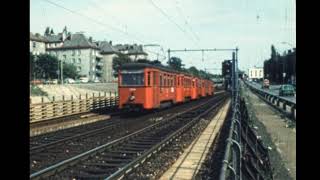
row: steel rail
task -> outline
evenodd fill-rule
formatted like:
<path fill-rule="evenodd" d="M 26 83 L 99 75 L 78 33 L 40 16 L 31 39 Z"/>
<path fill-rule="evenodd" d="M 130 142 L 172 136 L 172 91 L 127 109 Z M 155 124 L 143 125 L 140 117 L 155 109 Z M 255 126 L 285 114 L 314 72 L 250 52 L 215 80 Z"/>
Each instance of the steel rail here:
<path fill-rule="evenodd" d="M 147 159 L 152 157 L 152 155 L 156 153 L 171 142 L 174 139 L 179 136 L 194 124 L 202 117 L 207 114 L 214 109 L 221 106 L 223 101 L 224 103 L 226 99 L 223 98 L 213 106 L 211 107 L 194 118 L 189 122 L 178 130 L 160 142 L 152 148 L 137 158 L 133 161 L 110 176 L 104 179 L 107 180 L 120 179 L 125 175 L 132 171 L 135 167 L 136 168 Z"/>
<path fill-rule="evenodd" d="M 155 124 L 149 126 L 130 134 L 100 146 L 88 151 L 63 161 L 31 174 L 30 177 L 32 179 L 37 179 L 43 177 L 47 177 L 56 173 L 57 172 L 61 171 L 67 167 L 75 164 L 81 160 L 88 158 L 90 156 L 105 150 L 105 149 L 110 148 L 118 144 L 136 136 L 146 131 L 148 131 L 157 127 L 179 116 L 180 115 L 187 113 L 190 111 L 194 110 L 211 102 L 212 101 L 216 100 L 216 98 L 212 98 L 214 99 L 208 101 L 204 103 L 202 103 L 187 110 L 180 112 L 173 116 L 165 120 L 159 122 Z M 222 93 L 221 97 L 224 97 Z M 218 95 L 217 98 L 219 97 Z"/>

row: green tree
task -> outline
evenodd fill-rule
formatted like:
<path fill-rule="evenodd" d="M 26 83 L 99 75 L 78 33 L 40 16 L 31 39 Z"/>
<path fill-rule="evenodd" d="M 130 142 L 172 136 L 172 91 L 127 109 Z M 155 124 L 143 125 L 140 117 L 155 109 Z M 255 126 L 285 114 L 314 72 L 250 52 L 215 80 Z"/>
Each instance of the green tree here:
<path fill-rule="evenodd" d="M 188 71 L 189 73 L 195 76 L 199 76 L 199 71 L 196 67 L 192 66 L 188 69 Z"/>
<path fill-rule="evenodd" d="M 176 57 L 171 57 L 167 63 L 169 66 L 170 67 L 173 69 L 178 71 L 182 69 L 183 63 L 182 65 L 182 60 L 180 58 Z"/>
<path fill-rule="evenodd" d="M 155 61 L 151 61 L 151 64 L 158 66 L 162 66 L 161 62 L 158 60 L 153 60 Z"/>
<path fill-rule="evenodd" d="M 74 65 L 70 63 L 64 63 L 63 68 L 63 74 L 64 78 L 70 78 L 75 79 L 79 78 L 79 74 L 77 70 L 77 67 Z"/>
<path fill-rule="evenodd" d="M 123 54 L 119 54 L 119 55 L 113 58 L 112 69 L 113 67 L 114 73 L 114 77 L 118 77 L 118 73 L 119 69 L 123 64 L 132 62 L 132 61 L 127 55 Z"/>
<path fill-rule="evenodd" d="M 145 59 L 139 59 L 135 62 L 140 63 L 144 63 L 151 64 L 151 62 L 149 60 Z"/>
<path fill-rule="evenodd" d="M 35 78 L 34 74 L 36 73 L 34 73 L 35 67 L 35 58 L 33 54 L 31 52 L 30 55 L 29 61 L 30 67 L 30 80 L 34 79 Z"/>
<path fill-rule="evenodd" d="M 201 70 L 199 72 L 199 76 L 202 78 L 208 79 L 210 77 L 208 75 L 205 71 Z"/>
<path fill-rule="evenodd" d="M 58 59 L 54 56 L 47 54 L 41 54 L 37 57 L 36 64 L 35 62 L 36 67 L 35 69 L 37 78 L 52 79 L 58 78 L 57 77 L 58 63 Z"/>
<path fill-rule="evenodd" d="M 276 57 L 277 53 L 275 48 L 274 45 L 271 45 L 271 58 L 274 59 Z"/>
<path fill-rule="evenodd" d="M 52 35 L 54 35 L 54 32 L 52 27 L 50 33 Z"/>
<path fill-rule="evenodd" d="M 44 35 L 47 36 L 50 34 L 50 29 L 51 28 L 47 27 L 46 28 Z"/>

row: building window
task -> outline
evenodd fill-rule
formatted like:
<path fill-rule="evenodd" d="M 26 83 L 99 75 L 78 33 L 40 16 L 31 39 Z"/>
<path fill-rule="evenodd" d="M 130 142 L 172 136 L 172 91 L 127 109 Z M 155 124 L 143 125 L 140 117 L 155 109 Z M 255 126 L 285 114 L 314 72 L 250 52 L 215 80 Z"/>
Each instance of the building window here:
<path fill-rule="evenodd" d="M 81 67 L 79 65 L 77 68 L 78 71 L 81 71 Z"/>
<path fill-rule="evenodd" d="M 79 58 L 78 61 L 78 63 L 81 63 L 81 58 Z"/>
<path fill-rule="evenodd" d="M 33 42 L 33 48 L 36 48 L 36 42 Z"/>
<path fill-rule="evenodd" d="M 81 50 L 78 50 L 78 55 L 81 55 Z"/>
<path fill-rule="evenodd" d="M 66 60 L 66 55 L 63 55 L 63 59 Z"/>
<path fill-rule="evenodd" d="M 75 50 L 72 50 L 72 56 L 76 55 L 75 54 Z"/>
<path fill-rule="evenodd" d="M 76 61 L 74 57 L 72 60 L 73 65 L 75 62 L 76 64 Z"/>

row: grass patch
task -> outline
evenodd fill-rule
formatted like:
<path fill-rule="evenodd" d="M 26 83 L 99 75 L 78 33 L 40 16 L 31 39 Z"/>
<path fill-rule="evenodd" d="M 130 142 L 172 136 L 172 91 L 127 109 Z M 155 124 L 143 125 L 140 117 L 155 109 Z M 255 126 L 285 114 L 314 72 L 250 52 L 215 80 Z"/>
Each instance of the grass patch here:
<path fill-rule="evenodd" d="M 47 92 L 45 92 L 38 87 L 39 86 L 33 85 L 32 84 L 30 91 L 31 96 L 48 96 Z"/>

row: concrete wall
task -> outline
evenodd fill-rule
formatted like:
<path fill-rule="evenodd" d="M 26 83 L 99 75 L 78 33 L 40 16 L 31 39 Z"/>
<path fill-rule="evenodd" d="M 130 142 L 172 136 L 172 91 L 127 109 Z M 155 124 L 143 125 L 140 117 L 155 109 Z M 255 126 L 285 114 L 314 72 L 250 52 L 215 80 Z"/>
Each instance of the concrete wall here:
<path fill-rule="evenodd" d="M 103 58 L 102 61 L 104 65 L 103 64 L 103 68 L 102 81 L 105 82 L 111 82 L 116 80 L 116 78 L 114 78 L 113 73 L 112 64 L 113 58 L 117 56 L 116 54 L 106 54 L 102 56 L 104 57 Z"/>
<path fill-rule="evenodd" d="M 44 54 L 46 51 L 46 46 L 44 42 L 41 42 L 30 40 L 30 52 L 35 55 Z M 35 44 L 35 48 L 34 46 Z"/>
<path fill-rule="evenodd" d="M 98 50 L 93 49 L 89 48 L 91 49 L 68 49 L 50 50 L 49 53 L 55 56 L 60 60 L 62 60 L 65 62 L 70 63 L 75 65 L 79 71 L 81 76 L 85 76 L 89 78 L 89 80 L 94 80 L 96 76 L 96 57 L 102 56 L 99 54 Z"/>

